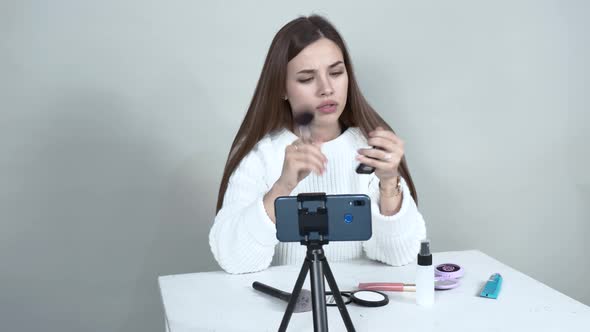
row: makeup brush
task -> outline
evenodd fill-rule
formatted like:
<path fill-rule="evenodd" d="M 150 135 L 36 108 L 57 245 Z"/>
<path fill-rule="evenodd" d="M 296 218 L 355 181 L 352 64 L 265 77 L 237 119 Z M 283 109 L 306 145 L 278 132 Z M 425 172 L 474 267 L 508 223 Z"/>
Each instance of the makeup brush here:
<path fill-rule="evenodd" d="M 315 114 L 305 111 L 307 112 L 302 112 L 296 115 L 294 118 L 295 123 L 297 124 L 301 140 L 305 143 L 311 143 L 311 133 L 309 125 L 313 120 Z"/>
<path fill-rule="evenodd" d="M 278 298 L 284 301 L 289 302 L 291 298 L 291 294 L 280 290 L 270 286 L 257 281 L 254 281 L 252 285 L 253 288 L 268 295 Z M 305 289 L 301 289 L 300 293 L 297 299 L 294 310 L 294 313 L 312 311 L 311 295 L 310 291 Z"/>

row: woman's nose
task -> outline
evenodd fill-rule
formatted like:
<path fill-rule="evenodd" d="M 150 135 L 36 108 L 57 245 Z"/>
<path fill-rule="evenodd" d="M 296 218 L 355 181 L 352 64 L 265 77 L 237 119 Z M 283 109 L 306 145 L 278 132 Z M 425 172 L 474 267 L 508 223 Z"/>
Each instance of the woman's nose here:
<path fill-rule="evenodd" d="M 321 79 L 320 82 L 319 92 L 321 96 L 329 96 L 333 94 L 334 93 L 330 80 L 326 77 L 325 77 Z"/>

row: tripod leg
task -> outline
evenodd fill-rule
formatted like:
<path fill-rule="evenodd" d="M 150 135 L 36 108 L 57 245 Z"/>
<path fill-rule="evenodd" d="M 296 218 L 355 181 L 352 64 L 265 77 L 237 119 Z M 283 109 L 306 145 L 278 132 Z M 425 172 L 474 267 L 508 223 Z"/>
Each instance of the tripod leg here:
<path fill-rule="evenodd" d="M 286 331 L 288 325 L 297 301 L 311 264 L 309 260 L 305 259 L 303 263 L 301 270 L 293 289 L 292 294 L 285 312 L 280 326 L 278 331 L 282 332 Z"/>
<path fill-rule="evenodd" d="M 322 262 L 324 269 L 324 273 L 329 286 L 332 292 L 334 298 L 337 304 L 338 308 L 346 327 L 347 331 L 354 332 L 355 330 L 349 314 L 347 310 L 336 282 L 332 272 L 326 259 L 324 258 Z"/>
<path fill-rule="evenodd" d="M 323 249 L 314 249 L 311 254 L 312 258 L 311 265 L 311 271 L 310 276 L 312 296 L 313 313 L 314 331 L 319 332 L 328 331 L 327 310 L 325 299 L 325 294 L 324 275 L 322 262 L 323 254 Z"/>

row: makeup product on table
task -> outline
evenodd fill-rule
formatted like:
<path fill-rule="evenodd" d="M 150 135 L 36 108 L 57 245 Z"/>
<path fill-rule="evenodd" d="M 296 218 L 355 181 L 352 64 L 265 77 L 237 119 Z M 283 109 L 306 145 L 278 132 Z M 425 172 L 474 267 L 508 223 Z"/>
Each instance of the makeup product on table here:
<path fill-rule="evenodd" d="M 455 288 L 460 285 L 460 279 L 464 274 L 464 269 L 457 264 L 449 263 L 444 263 L 436 266 L 434 270 L 435 278 L 435 289 L 440 290 L 445 290 Z"/>
<path fill-rule="evenodd" d="M 434 269 L 432 263 L 432 255 L 430 249 L 430 243 L 428 239 L 421 241 L 420 253 L 418 253 L 417 260 L 416 283 L 416 301 L 418 305 L 428 307 L 434 305 Z"/>
<path fill-rule="evenodd" d="M 387 295 L 378 291 L 374 290 L 359 290 L 361 289 L 353 291 L 339 291 L 342 297 L 345 305 L 347 305 L 350 303 L 354 303 L 361 306 L 370 307 L 378 307 L 386 305 L 389 303 L 389 299 Z M 338 306 L 331 291 L 327 291 L 326 294 L 326 306 Z"/>
<path fill-rule="evenodd" d="M 291 294 L 272 287 L 267 285 L 256 281 L 252 283 L 252 287 L 256 290 L 280 299 L 286 302 L 290 302 Z M 311 295 L 311 291 L 302 288 L 299 295 L 293 311 L 294 313 L 312 311 Z"/>
<path fill-rule="evenodd" d="M 385 282 L 371 282 L 369 283 L 359 283 L 358 289 L 363 290 L 385 291 L 396 292 L 416 292 L 416 285 L 414 284 L 397 283 Z"/>
<path fill-rule="evenodd" d="M 502 276 L 498 273 L 493 273 L 485 284 L 480 294 L 481 297 L 489 298 L 493 299 L 497 299 L 501 289 L 501 287 L 503 280 Z"/>
<path fill-rule="evenodd" d="M 434 269 L 434 284 L 436 290 L 445 290 L 455 288 L 460 285 L 460 279 L 464 274 L 464 269 L 459 265 L 452 263 L 438 264 Z M 358 289 L 365 290 L 385 291 L 396 292 L 416 292 L 416 284 L 412 284 L 397 282 L 366 282 L 358 284 Z"/>

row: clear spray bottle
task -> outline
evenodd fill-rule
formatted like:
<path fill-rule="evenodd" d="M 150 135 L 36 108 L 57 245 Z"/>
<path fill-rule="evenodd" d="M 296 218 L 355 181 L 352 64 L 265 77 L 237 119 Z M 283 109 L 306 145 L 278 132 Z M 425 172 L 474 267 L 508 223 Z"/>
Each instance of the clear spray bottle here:
<path fill-rule="evenodd" d="M 428 307 L 434 305 L 434 291 L 435 287 L 434 280 L 434 269 L 432 263 L 432 255 L 430 251 L 430 241 L 427 239 L 421 241 L 421 246 L 417 258 L 416 287 L 416 300 L 418 305 Z"/>

